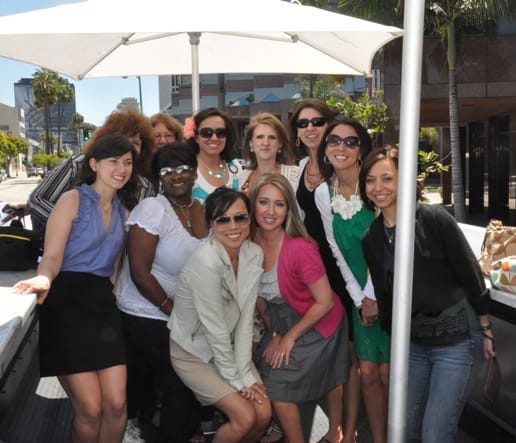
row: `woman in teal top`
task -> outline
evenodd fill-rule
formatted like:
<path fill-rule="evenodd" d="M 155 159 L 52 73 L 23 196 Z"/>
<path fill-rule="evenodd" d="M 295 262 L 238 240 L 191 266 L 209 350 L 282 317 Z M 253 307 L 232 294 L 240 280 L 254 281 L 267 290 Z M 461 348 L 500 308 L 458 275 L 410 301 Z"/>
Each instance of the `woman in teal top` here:
<path fill-rule="evenodd" d="M 371 151 L 371 140 L 366 129 L 353 119 L 337 118 L 328 125 L 318 150 L 319 167 L 326 181 L 315 190 L 316 203 L 321 215 L 326 236 L 346 283 L 346 287 L 353 301 L 352 318 L 355 340 L 355 353 L 359 363 L 362 382 L 362 391 L 367 413 L 375 443 L 382 443 L 386 441 L 388 365 L 389 357 L 389 336 L 380 328 L 377 318 L 377 306 L 366 262 L 361 247 L 361 241 L 363 234 L 375 218 L 374 212 L 364 206 L 359 194 L 359 172 L 362 159 Z M 354 279 L 349 278 L 350 271 Z"/>

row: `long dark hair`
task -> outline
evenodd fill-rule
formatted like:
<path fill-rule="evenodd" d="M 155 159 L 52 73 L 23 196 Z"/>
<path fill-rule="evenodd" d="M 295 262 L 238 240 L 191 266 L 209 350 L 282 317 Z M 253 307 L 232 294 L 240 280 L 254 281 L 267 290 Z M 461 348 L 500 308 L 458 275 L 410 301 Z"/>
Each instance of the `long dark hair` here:
<path fill-rule="evenodd" d="M 237 138 L 235 128 L 232 119 L 226 114 L 217 108 L 211 107 L 200 111 L 194 116 L 195 130 L 197 130 L 202 122 L 210 117 L 221 117 L 224 121 L 227 132 L 225 145 L 223 150 L 220 154 L 221 158 L 227 162 L 232 161 L 236 156 L 236 152 Z M 199 146 L 194 137 L 187 139 L 187 143 L 193 148 L 195 153 L 198 154 L 200 150 Z"/>
<path fill-rule="evenodd" d="M 317 151 L 317 158 L 320 171 L 326 182 L 330 181 L 334 174 L 334 169 L 332 165 L 325 160 L 326 142 L 326 138 L 334 128 L 340 125 L 346 125 L 352 127 L 357 134 L 360 140 L 360 160 L 362 160 L 372 151 L 372 140 L 366 128 L 356 120 L 348 118 L 342 116 L 338 116 L 332 121 L 328 125 L 324 133 Z"/>
<path fill-rule="evenodd" d="M 368 209 L 375 210 L 375 205 L 368 198 L 366 192 L 366 179 L 372 167 L 379 161 L 385 159 L 391 159 L 395 165 L 396 169 L 398 169 L 398 161 L 399 153 L 397 149 L 389 145 L 384 146 L 373 149 L 365 158 L 362 165 L 359 176 L 359 186 L 361 198 L 365 205 Z"/>
<path fill-rule="evenodd" d="M 337 111 L 333 110 L 321 100 L 313 98 L 308 98 L 301 101 L 297 104 L 294 112 L 289 120 L 290 137 L 291 149 L 298 161 L 310 154 L 309 153 L 307 147 L 299 140 L 298 142 L 297 127 L 297 121 L 302 110 L 308 108 L 313 109 L 320 113 L 322 117 L 326 119 L 328 123 L 337 115 Z"/>
<path fill-rule="evenodd" d="M 133 162 L 133 169 L 130 178 L 123 188 L 116 192 L 122 203 L 128 210 L 132 210 L 138 202 L 137 197 L 137 193 L 138 187 L 135 172 L 135 163 L 137 156 L 136 150 L 127 137 L 118 133 L 112 133 L 96 138 L 90 145 L 73 184 L 75 186 L 79 186 L 84 183 L 90 185 L 94 182 L 97 176 L 95 171 L 91 170 L 90 159 L 100 160 L 115 157 L 119 157 L 129 152 L 131 153 Z"/>

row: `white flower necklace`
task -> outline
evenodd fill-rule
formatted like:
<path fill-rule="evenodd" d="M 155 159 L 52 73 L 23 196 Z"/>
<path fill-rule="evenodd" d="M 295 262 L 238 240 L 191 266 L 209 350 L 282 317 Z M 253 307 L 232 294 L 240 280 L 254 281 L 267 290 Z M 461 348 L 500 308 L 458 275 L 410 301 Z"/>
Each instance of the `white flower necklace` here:
<path fill-rule="evenodd" d="M 335 178 L 333 189 L 333 195 L 331 201 L 331 207 L 333 211 L 341 216 L 343 220 L 349 220 L 362 209 L 363 203 L 359 195 L 357 194 L 358 190 L 358 181 L 356 185 L 354 194 L 350 196 L 350 198 L 348 201 L 345 197 L 338 193 L 339 185 L 338 178 Z"/>

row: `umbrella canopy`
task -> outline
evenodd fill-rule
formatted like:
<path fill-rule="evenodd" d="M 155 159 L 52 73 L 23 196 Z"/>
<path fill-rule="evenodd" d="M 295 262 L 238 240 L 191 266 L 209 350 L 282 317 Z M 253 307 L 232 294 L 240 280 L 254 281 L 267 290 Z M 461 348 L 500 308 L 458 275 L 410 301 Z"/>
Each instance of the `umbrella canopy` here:
<path fill-rule="evenodd" d="M 192 84 L 198 83 L 198 73 L 249 73 L 266 72 L 356 75 L 370 75 L 372 56 L 387 42 L 402 35 L 400 28 L 386 26 L 315 8 L 278 0 L 192 0 L 182 1 L 160 0 L 90 0 L 82 2 L 0 17 L 0 56 L 37 65 L 76 79 L 121 76 L 192 74 Z"/>

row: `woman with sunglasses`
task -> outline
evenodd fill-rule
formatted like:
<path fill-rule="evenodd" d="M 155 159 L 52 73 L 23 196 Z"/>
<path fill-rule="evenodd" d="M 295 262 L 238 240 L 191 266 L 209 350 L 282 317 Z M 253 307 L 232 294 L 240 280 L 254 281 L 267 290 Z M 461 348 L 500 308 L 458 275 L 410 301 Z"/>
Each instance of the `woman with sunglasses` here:
<path fill-rule="evenodd" d="M 257 305 L 268 326 L 256 353 L 259 368 L 275 413 L 288 442 L 304 442 L 301 416 L 298 404 L 316 401 L 323 397 L 327 399 L 329 422 L 329 429 L 321 443 L 342 442 L 342 420 L 343 384 L 347 378 L 348 360 L 346 319 L 343 308 L 336 294 L 332 291 L 316 244 L 308 235 L 300 217 L 293 190 L 286 178 L 282 175 L 269 173 L 258 178 L 250 189 L 253 239 L 264 251 L 264 273 L 261 280 Z"/>
<path fill-rule="evenodd" d="M 116 289 L 117 303 L 122 315 L 127 347 L 132 350 L 132 354 L 143 360 L 157 378 L 161 396 L 161 414 L 159 424 L 159 442 L 186 442 L 195 432 L 199 424 L 199 405 L 192 393 L 182 382 L 172 368 L 168 354 L 169 344 L 167 322 L 174 305 L 174 298 L 178 276 L 184 264 L 201 245 L 201 239 L 207 237 L 208 232 L 201 203 L 192 197 L 197 165 L 196 156 L 191 147 L 183 143 L 171 143 L 158 150 L 153 159 L 153 174 L 160 182 L 162 193 L 144 200 L 133 209 L 128 220 L 127 256 L 123 263 Z M 141 361 L 128 362 L 128 389 L 132 399 L 141 399 L 145 394 L 139 370 Z"/>
<path fill-rule="evenodd" d="M 407 397 L 406 442 L 451 443 L 455 441 L 458 423 L 469 392 L 476 378 L 476 373 L 483 354 L 486 359 L 494 357 L 493 332 L 488 312 L 489 293 L 476 258 L 455 219 L 440 205 L 417 204 L 416 209 L 413 279 Z M 360 175 L 360 193 L 365 205 L 373 211 L 376 207 L 382 211 L 365 233 L 362 244 L 378 299 L 381 326 L 390 333 L 391 329 L 398 184 L 398 150 L 389 146 L 374 149 L 365 159 Z"/>
<path fill-rule="evenodd" d="M 291 139 L 296 157 L 301 160 L 299 164 L 298 185 L 296 191 L 296 198 L 303 213 L 305 226 L 310 236 L 317 242 L 332 290 L 337 294 L 345 309 L 348 320 L 348 342 L 351 365 L 348 380 L 345 391 L 345 410 L 344 443 L 354 441 L 360 406 L 360 379 L 357 360 L 354 356 L 354 336 L 351 318 L 351 312 L 353 303 L 346 289 L 346 285 L 327 240 L 320 215 L 315 202 L 315 189 L 323 180 L 317 157 L 317 152 L 328 124 L 337 115 L 325 103 L 317 99 L 305 99 L 299 103 L 289 122 Z"/>
<path fill-rule="evenodd" d="M 228 420 L 217 429 L 213 443 L 256 442 L 268 426 L 271 416 L 271 405 L 260 378 L 252 361 L 253 316 L 259 281 L 262 274 L 263 253 L 259 247 L 248 239 L 250 233 L 249 200 L 243 193 L 221 186 L 208 196 L 205 202 L 205 217 L 212 233 L 209 238 L 188 261 L 181 272 L 176 291 L 172 313 L 169 321 L 170 335 L 170 354 L 174 369 L 203 405 L 213 405 L 227 416 Z"/>
<path fill-rule="evenodd" d="M 362 252 L 361 241 L 363 234 L 375 218 L 375 213 L 363 205 L 359 192 L 359 176 L 362 159 L 371 151 L 372 145 L 371 139 L 366 129 L 357 121 L 337 116 L 327 127 L 318 150 L 319 167 L 326 181 L 315 190 L 315 200 L 321 216 L 326 236 L 346 282 L 347 290 L 353 301 L 351 315 L 354 334 L 354 351 L 359 363 L 363 398 L 373 437 L 375 443 L 386 442 L 388 376 L 389 366 L 389 336 L 381 329 L 377 319 L 377 306 L 365 259 Z"/>
<path fill-rule="evenodd" d="M 211 107 L 200 111 L 193 118 L 193 133 L 186 136 L 190 136 L 187 141 L 194 149 L 197 155 L 198 165 L 198 173 L 193 192 L 194 198 L 204 201 L 217 187 L 224 186 L 239 190 L 239 176 L 242 170 L 240 163 L 236 159 L 236 133 L 230 117 L 216 108 Z"/>

